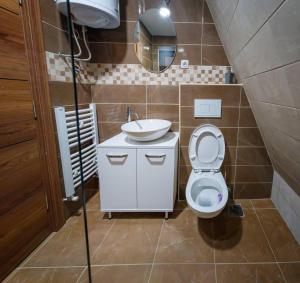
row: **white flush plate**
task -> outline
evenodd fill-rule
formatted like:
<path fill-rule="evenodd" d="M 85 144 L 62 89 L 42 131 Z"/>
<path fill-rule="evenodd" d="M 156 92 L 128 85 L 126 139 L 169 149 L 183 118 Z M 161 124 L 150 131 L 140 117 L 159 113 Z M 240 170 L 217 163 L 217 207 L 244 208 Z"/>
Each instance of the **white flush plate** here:
<path fill-rule="evenodd" d="M 221 108 L 222 100 L 220 99 L 195 99 L 194 102 L 194 117 L 210 118 L 211 117 L 220 118 L 221 116 Z"/>

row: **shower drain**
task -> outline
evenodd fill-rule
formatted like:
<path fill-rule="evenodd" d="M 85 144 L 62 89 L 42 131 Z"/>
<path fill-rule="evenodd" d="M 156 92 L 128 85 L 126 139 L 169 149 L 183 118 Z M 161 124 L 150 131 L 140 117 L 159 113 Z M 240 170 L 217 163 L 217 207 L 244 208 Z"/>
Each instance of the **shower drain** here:
<path fill-rule="evenodd" d="M 244 216 L 244 212 L 242 206 L 239 204 L 231 204 L 229 207 L 229 212 L 230 216 L 241 217 L 243 217 Z"/>

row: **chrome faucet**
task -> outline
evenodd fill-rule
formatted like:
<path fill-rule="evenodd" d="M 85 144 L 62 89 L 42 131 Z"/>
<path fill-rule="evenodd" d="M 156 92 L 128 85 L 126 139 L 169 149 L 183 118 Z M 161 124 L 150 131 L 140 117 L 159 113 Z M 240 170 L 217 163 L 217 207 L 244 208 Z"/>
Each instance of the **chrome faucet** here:
<path fill-rule="evenodd" d="M 139 117 L 137 113 L 132 111 L 130 106 L 128 107 L 127 108 L 127 121 L 130 122 L 132 121 L 131 116 L 133 113 L 135 115 L 137 120 L 139 119 Z"/>

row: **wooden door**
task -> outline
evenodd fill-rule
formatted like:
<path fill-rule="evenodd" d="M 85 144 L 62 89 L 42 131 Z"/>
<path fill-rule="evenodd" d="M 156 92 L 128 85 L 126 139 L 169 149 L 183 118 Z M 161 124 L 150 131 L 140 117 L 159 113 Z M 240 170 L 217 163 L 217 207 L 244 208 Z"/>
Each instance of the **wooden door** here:
<path fill-rule="evenodd" d="M 40 135 L 38 122 L 35 118 L 33 107 L 32 85 L 30 76 L 29 65 L 26 47 L 22 17 L 19 6 L 16 0 L 0 0 L 0 281 L 13 269 L 50 233 L 50 229 L 47 206 L 45 184 L 43 176 L 44 159 L 42 159 Z"/>

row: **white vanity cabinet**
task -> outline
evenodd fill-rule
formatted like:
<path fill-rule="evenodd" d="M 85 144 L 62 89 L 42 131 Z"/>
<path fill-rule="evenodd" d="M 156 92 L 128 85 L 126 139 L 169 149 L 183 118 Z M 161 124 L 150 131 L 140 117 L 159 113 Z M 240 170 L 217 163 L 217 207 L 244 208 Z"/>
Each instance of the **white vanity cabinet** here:
<path fill-rule="evenodd" d="M 177 180 L 178 140 L 179 134 L 170 132 L 163 137 L 157 140 L 148 142 L 136 142 L 128 139 L 126 135 L 122 133 L 98 145 L 98 161 L 100 192 L 101 211 L 108 212 L 142 211 L 165 212 L 172 212 L 176 196 Z"/>

